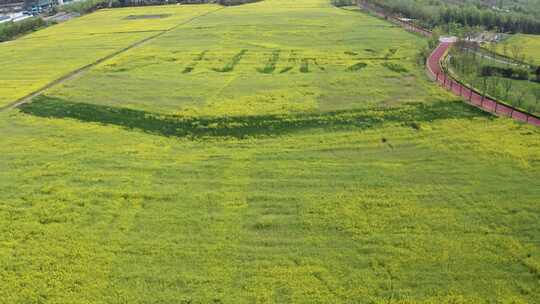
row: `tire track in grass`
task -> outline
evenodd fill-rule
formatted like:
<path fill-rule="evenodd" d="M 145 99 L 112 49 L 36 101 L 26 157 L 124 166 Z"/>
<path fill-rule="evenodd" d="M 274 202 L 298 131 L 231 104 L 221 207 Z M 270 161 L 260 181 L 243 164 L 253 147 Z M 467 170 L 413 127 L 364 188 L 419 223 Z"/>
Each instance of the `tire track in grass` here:
<path fill-rule="evenodd" d="M 210 102 L 214 100 L 224 92 L 238 77 L 239 75 L 237 74 L 233 74 L 230 78 L 226 80 L 226 82 L 218 91 L 206 100 L 210 101 Z"/>
<path fill-rule="evenodd" d="M 129 231 L 118 250 L 118 254 L 113 261 L 106 288 L 102 290 L 105 302 L 123 303 L 146 302 L 166 284 L 173 281 L 174 287 L 167 285 L 183 303 L 223 303 L 227 297 L 227 290 L 236 288 L 238 280 L 236 275 L 245 255 L 240 243 L 245 237 L 245 215 L 249 208 L 247 195 L 251 182 L 250 169 L 253 162 L 253 151 L 241 149 L 228 153 L 214 153 L 206 154 L 199 159 L 185 162 L 186 167 L 179 166 L 173 170 L 188 169 L 205 175 L 186 173 L 176 177 L 174 181 L 166 182 L 171 186 L 163 191 L 174 200 L 182 199 L 185 203 L 171 207 L 164 207 L 159 204 L 147 204 L 145 209 L 134 220 L 133 229 Z M 191 181 L 187 193 L 179 194 L 175 189 L 187 180 Z M 155 245 L 155 239 L 165 245 L 150 254 L 142 254 Z M 197 223 L 177 226 L 180 221 L 198 217 Z M 180 263 L 172 262 L 162 266 L 160 262 L 181 259 Z M 154 179 L 162 179 L 161 174 L 155 174 Z M 136 273 L 132 271 L 134 261 L 136 261 Z M 211 294 L 203 290 L 212 290 Z M 168 214 L 161 214 L 166 209 Z M 160 220 L 155 222 L 158 214 Z M 141 289 L 139 284 L 145 284 Z"/>
<path fill-rule="evenodd" d="M 227 7 L 220 7 L 220 8 L 206 12 L 188 19 L 169 28 L 158 32 L 157 34 L 147 37 L 128 46 L 120 49 L 93 62 L 75 70 L 49 83 L 41 88 L 30 93 L 4 106 L 0 107 L 0 111 L 2 111 L 15 108 L 21 105 L 29 102 L 35 97 L 43 93 L 49 89 L 72 79 L 81 75 L 82 75 L 92 68 L 98 65 L 130 50 L 138 47 L 180 27 L 201 18 L 225 9 Z"/>

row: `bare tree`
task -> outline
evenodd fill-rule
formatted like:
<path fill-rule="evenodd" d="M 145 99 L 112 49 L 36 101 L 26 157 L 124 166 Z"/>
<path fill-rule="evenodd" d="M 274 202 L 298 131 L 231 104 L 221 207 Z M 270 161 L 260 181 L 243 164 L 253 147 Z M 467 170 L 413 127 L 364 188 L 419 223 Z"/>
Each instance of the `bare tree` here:
<path fill-rule="evenodd" d="M 540 103 L 540 87 L 533 89 L 533 94 L 535 98 L 535 107 L 536 111 L 540 111 L 539 105 Z"/>
<path fill-rule="evenodd" d="M 526 93 L 526 91 L 520 91 L 517 96 L 516 103 L 517 107 L 521 107 L 523 103 Z"/>
<path fill-rule="evenodd" d="M 508 101 L 509 95 L 512 88 L 513 83 L 512 82 L 510 79 L 503 79 L 502 84 L 504 90 L 505 96 L 505 100 Z"/>
<path fill-rule="evenodd" d="M 485 97 L 486 96 L 488 89 L 489 85 L 488 87 L 488 77 L 482 77 L 482 93 Z"/>
<path fill-rule="evenodd" d="M 500 93 L 501 89 L 500 84 L 500 79 L 496 73 L 495 75 L 496 77 L 491 78 L 491 89 L 493 96 L 500 98 Z"/>
<path fill-rule="evenodd" d="M 490 42 L 487 45 L 487 49 L 492 53 L 496 53 L 497 49 L 497 47 L 496 43 Z"/>
<path fill-rule="evenodd" d="M 503 55 L 506 57 L 508 57 L 508 44 L 507 42 L 503 42 L 502 45 Z"/>
<path fill-rule="evenodd" d="M 477 52 L 479 51 L 480 47 L 481 46 L 477 43 L 472 43 L 471 45 L 472 53 L 472 57 L 473 61 L 476 65 L 477 61 L 476 60 L 477 58 Z"/>
<path fill-rule="evenodd" d="M 520 60 L 523 49 L 523 46 L 519 44 L 512 44 L 510 47 L 511 52 L 514 59 L 519 60 Z"/>

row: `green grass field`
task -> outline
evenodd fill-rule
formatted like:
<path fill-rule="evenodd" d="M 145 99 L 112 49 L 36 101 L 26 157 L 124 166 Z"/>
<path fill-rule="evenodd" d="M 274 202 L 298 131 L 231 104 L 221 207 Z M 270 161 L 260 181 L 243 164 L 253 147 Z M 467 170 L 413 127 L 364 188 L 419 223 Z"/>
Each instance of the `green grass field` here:
<path fill-rule="evenodd" d="M 147 33 L 114 34 L 106 22 L 130 29 L 136 27 L 127 20 L 158 29 L 177 28 L 102 63 L 35 98 L 33 102 L 0 114 L 0 303 L 476 303 L 535 303 L 540 301 L 540 129 L 506 119 L 492 117 L 461 102 L 428 81 L 422 67 L 415 64 L 415 53 L 426 44 L 422 39 L 360 12 L 338 9 L 321 0 L 268 0 L 259 3 L 221 9 L 217 6 L 170 6 L 104 10 L 0 46 L 1 60 L 18 72 L 1 79 L 12 86 L 0 86 L 4 105 L 73 70 L 147 37 Z M 41 52 L 20 53 L 34 48 L 31 38 L 62 30 L 65 44 L 50 44 Z M 75 48 L 80 53 L 61 61 L 54 53 Z M 144 15 L 171 15 L 160 19 L 124 18 Z M 84 31 L 100 29 L 108 35 L 90 35 Z M 185 23 L 193 15 L 212 12 Z M 111 42 L 116 35 L 130 39 Z M 99 53 L 87 46 L 100 46 Z"/>

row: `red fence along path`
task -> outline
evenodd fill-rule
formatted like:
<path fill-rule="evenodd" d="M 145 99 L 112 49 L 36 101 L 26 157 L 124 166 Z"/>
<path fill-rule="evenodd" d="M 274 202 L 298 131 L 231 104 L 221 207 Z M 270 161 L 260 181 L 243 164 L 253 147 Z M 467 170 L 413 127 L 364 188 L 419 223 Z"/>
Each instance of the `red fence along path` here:
<path fill-rule="evenodd" d="M 428 59 L 426 65 L 427 70 L 431 77 L 443 87 L 455 94 L 464 98 L 466 102 L 483 110 L 499 116 L 504 116 L 512 118 L 516 120 L 529 123 L 540 127 L 540 118 L 534 115 L 527 113 L 515 108 L 492 99 L 461 83 L 448 76 L 441 67 L 441 61 L 446 55 L 449 49 L 452 45 L 454 41 L 450 39 L 445 39 L 443 38 L 437 48 L 432 53 Z"/>
<path fill-rule="evenodd" d="M 456 95 L 463 97 L 466 102 L 483 110 L 499 116 L 504 116 L 512 118 L 516 120 L 529 123 L 540 127 L 540 117 L 525 112 L 490 98 L 481 94 L 475 90 L 449 77 L 441 67 L 441 61 L 446 55 L 449 49 L 456 40 L 455 38 L 441 38 L 438 47 L 432 52 L 427 60 L 426 68 L 432 79 L 436 81 L 443 87 L 447 89 Z M 358 1 L 358 5 L 363 9 L 371 12 L 388 21 L 401 26 L 407 30 L 428 37 L 432 37 L 432 32 L 413 23 L 387 14 L 384 10 L 372 4 L 365 1 Z"/>

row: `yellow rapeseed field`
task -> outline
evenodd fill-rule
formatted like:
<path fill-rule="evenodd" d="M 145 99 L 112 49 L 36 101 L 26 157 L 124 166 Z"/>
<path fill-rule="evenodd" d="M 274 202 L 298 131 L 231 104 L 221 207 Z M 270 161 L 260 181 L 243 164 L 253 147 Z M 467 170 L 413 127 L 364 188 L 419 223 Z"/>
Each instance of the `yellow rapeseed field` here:
<path fill-rule="evenodd" d="M 165 30 L 162 35 L 112 57 L 34 98 L 31 102 L 0 113 L 0 303 L 342 303 L 427 304 L 540 303 L 540 129 L 479 111 L 456 99 L 427 79 L 415 56 L 427 41 L 353 8 L 337 9 L 324 0 L 270 0 L 226 9 L 215 5 L 168 6 L 102 10 L 0 46 L 0 60 L 9 72 L 0 76 L 1 104 L 6 104 L 73 70 Z"/>

